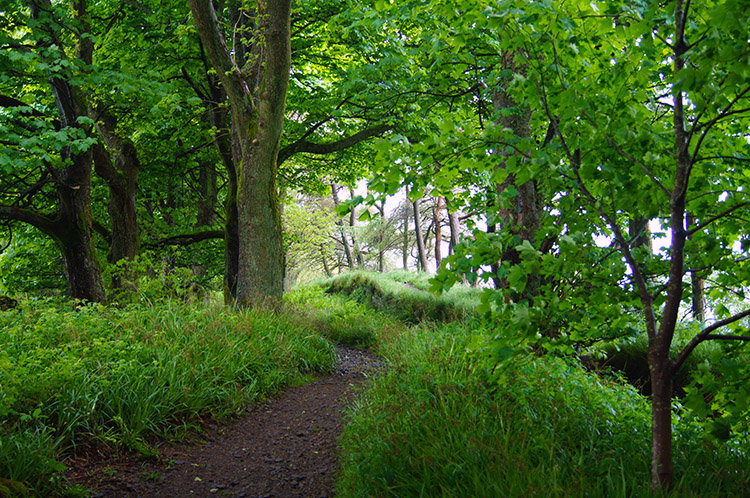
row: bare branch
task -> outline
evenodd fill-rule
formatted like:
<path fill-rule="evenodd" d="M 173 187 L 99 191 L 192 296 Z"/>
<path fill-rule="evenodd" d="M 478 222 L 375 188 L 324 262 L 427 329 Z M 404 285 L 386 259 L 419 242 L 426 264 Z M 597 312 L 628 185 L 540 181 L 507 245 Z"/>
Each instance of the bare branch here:
<path fill-rule="evenodd" d="M 161 239 L 144 244 L 145 247 L 150 248 L 157 248 L 169 246 L 187 246 L 202 241 L 214 239 L 223 239 L 225 235 L 223 230 L 208 230 L 206 231 L 187 234 L 182 234 Z"/>
<path fill-rule="evenodd" d="M 750 201 L 746 201 L 732 207 L 719 214 L 712 217 L 696 226 L 687 233 L 688 237 L 696 232 L 701 230 L 713 222 L 724 217 L 728 215 L 734 211 L 745 206 L 750 205 Z"/>
<path fill-rule="evenodd" d="M 331 143 L 323 144 L 312 143 L 305 140 L 300 140 L 288 145 L 279 151 L 277 164 L 280 165 L 290 157 L 298 152 L 317 154 L 327 154 L 344 150 L 375 136 L 381 135 L 393 127 L 389 124 L 381 124 L 361 131 L 353 135 Z"/>
<path fill-rule="evenodd" d="M 682 350 L 674 361 L 671 366 L 672 373 L 677 372 L 680 367 L 696 347 L 702 342 L 709 339 L 709 337 L 713 331 L 738 321 L 750 315 L 750 309 L 749 309 L 722 320 L 718 321 L 707 327 L 694 337 L 690 341 Z M 717 335 L 712 337 L 716 339 L 729 336 L 721 336 Z"/>

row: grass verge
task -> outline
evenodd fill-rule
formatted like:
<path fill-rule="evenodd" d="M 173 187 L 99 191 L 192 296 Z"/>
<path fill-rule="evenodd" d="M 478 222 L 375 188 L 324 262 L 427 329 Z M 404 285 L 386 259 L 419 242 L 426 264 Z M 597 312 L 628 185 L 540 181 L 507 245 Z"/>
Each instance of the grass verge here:
<path fill-rule="evenodd" d="M 652 497 L 649 482 L 650 442 L 650 411 L 648 400 L 620 377 L 604 378 L 573 362 L 551 356 L 526 356 L 509 365 L 499 377 L 482 371 L 487 362 L 467 352 L 467 345 L 490 333 L 460 321 L 440 325 L 426 321 L 382 340 L 380 350 L 390 364 L 387 372 L 371 381 L 367 390 L 348 411 L 346 428 L 342 440 L 342 468 L 336 491 L 338 497 L 459 497 L 536 496 L 551 497 Z M 746 496 L 750 475 L 750 459 L 746 453 L 706 438 L 699 425 L 681 420 L 675 412 L 674 457 L 676 484 L 671 496 Z"/>
<path fill-rule="evenodd" d="M 155 453 L 150 443 L 155 438 L 178 438 L 197 427 L 203 418 L 224 419 L 242 410 L 247 404 L 292 383 L 301 382 L 307 374 L 331 370 L 336 359 L 333 345 L 293 313 L 270 314 L 250 311 L 236 312 L 217 305 L 200 306 L 175 302 L 132 306 L 122 309 L 88 306 L 75 309 L 59 302 L 39 301 L 0 315 L 0 477 L 23 483 L 36 495 L 47 496 L 61 487 L 62 458 L 83 444 L 133 448 L 147 456 Z"/>

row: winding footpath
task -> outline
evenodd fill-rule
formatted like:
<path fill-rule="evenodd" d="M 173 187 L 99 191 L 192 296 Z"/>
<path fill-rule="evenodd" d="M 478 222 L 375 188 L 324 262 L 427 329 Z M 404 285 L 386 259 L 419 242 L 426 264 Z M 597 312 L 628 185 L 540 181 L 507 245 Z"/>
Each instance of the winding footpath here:
<path fill-rule="evenodd" d="M 70 484 L 80 484 L 92 490 L 92 497 L 112 498 L 125 497 L 167 497 L 171 498 L 223 496 L 241 498 L 280 497 L 328 497 L 333 495 L 333 487 L 337 471 L 338 441 L 342 428 L 342 409 L 355 395 L 355 387 L 382 365 L 380 359 L 368 351 L 346 347 L 338 347 L 339 361 L 336 372 L 306 385 L 289 389 L 267 402 L 250 408 L 246 414 L 226 425 L 210 426 L 199 442 L 161 447 L 159 462 L 146 462 L 136 457 L 124 457 L 115 461 L 99 456 L 80 457 L 68 463 Z"/>

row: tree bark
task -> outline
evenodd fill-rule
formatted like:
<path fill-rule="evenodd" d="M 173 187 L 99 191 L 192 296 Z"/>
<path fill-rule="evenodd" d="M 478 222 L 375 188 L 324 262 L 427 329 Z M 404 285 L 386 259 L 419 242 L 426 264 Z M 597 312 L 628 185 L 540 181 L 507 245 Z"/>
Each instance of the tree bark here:
<path fill-rule="evenodd" d="M 448 215 L 450 230 L 449 255 L 455 254 L 455 248 L 458 244 L 458 242 L 460 231 L 460 222 L 459 218 L 458 213 L 454 212 L 450 210 L 450 206 L 446 202 L 446 211 Z"/>
<path fill-rule="evenodd" d="M 442 262 L 442 232 L 441 213 L 445 205 L 442 196 L 438 196 L 435 200 L 435 204 L 433 207 L 433 222 L 435 229 L 435 243 L 434 252 L 437 272 L 439 270 Z"/>
<path fill-rule="evenodd" d="M 91 198 L 91 178 L 93 162 L 91 149 L 73 154 L 70 148 L 64 148 L 61 153 L 62 162 L 66 165 L 56 172 L 56 180 L 55 184 L 58 196 L 58 208 L 52 222 L 38 226 L 55 240 L 62 254 L 67 277 L 68 291 L 72 298 L 94 302 L 103 302 L 106 297 L 92 237 Z M 81 113 L 82 100 L 71 83 L 56 75 L 50 75 L 48 80 L 51 87 L 60 120 L 60 127 L 83 128 L 78 122 L 78 118 L 86 115 Z M 40 30 L 57 42 L 59 47 L 63 46 L 56 33 L 40 15 L 41 11 L 52 11 L 49 0 L 30 3 L 30 17 L 37 23 L 34 29 Z M 75 2 L 74 7 L 80 12 L 85 12 L 85 1 Z"/>
<path fill-rule="evenodd" d="M 539 202 L 536 184 L 533 179 L 520 184 L 516 181 L 515 174 L 509 173 L 504 182 L 497 184 L 496 189 L 499 226 L 496 230 L 519 236 L 521 241 L 530 241 L 534 246 L 534 239 L 539 228 Z M 495 88 L 492 96 L 493 108 L 496 114 L 499 127 L 510 129 L 516 138 L 525 139 L 531 138 L 531 109 L 522 103 L 517 102 L 500 82 Z M 531 298 L 536 294 L 539 284 L 539 275 L 529 275 L 524 292 L 517 299 Z M 513 265 L 520 264 L 520 257 L 514 243 L 504 251 L 502 261 L 508 261 Z M 506 168 L 506 158 L 521 155 L 517 150 L 506 147 L 496 152 L 502 159 L 497 168 Z M 514 54 L 508 53 L 503 64 L 504 68 L 516 72 L 525 72 L 524 68 L 517 65 Z M 511 187 L 515 188 L 517 195 L 512 206 L 502 199 L 503 194 Z M 495 282 L 503 287 L 505 282 Z"/>
<path fill-rule="evenodd" d="M 649 339 L 649 366 L 652 378 L 653 395 L 652 400 L 652 446 L 651 485 L 654 493 L 669 490 L 673 482 L 671 411 L 672 362 L 668 356 L 679 314 L 679 308 L 681 303 L 684 268 L 684 249 L 687 236 L 685 211 L 690 167 L 689 141 L 684 111 L 684 96 L 682 90 L 673 85 L 673 105 L 675 153 L 675 172 L 673 188 L 670 197 L 670 226 L 672 233 L 670 266 L 666 288 L 666 299 L 658 332 Z M 683 0 L 675 0 L 675 30 L 673 60 L 674 78 L 677 79 L 685 64 L 684 53 L 688 48 L 684 37 L 686 17 L 683 7 Z"/>
<path fill-rule="evenodd" d="M 349 221 L 351 232 L 353 252 L 354 257 L 358 268 L 363 269 L 365 266 L 363 254 L 362 254 L 355 230 L 356 226 L 356 213 L 352 210 Z M 349 190 L 350 198 L 354 198 L 355 191 L 351 188 Z"/>
<path fill-rule="evenodd" d="M 218 197 L 217 174 L 213 164 L 209 161 L 199 161 L 199 195 L 195 228 L 199 228 L 213 225 L 216 220 L 216 207 L 218 203 Z"/>
<path fill-rule="evenodd" d="M 343 218 L 339 218 L 336 222 L 338 226 L 347 263 L 350 270 L 354 270 L 354 260 L 352 255 L 352 251 L 347 238 Z M 340 201 L 338 195 L 338 186 L 331 184 L 333 202 L 336 207 L 340 205 Z"/>
<path fill-rule="evenodd" d="M 425 245 L 421 223 L 420 203 L 420 199 L 415 199 L 412 203 L 413 212 L 415 224 L 415 232 L 417 241 L 418 259 L 421 270 L 426 272 L 428 267 Z"/>
<path fill-rule="evenodd" d="M 251 51 L 250 64 L 240 68 L 230 55 L 221 32 L 212 3 L 206 0 L 190 0 L 190 6 L 197 30 L 212 66 L 216 71 L 229 98 L 232 111 L 232 128 L 236 134 L 240 160 L 237 176 L 237 216 L 239 252 L 236 293 L 236 303 L 242 307 L 281 307 L 284 274 L 281 219 L 276 179 L 277 164 L 290 64 L 290 30 L 291 0 L 270 0 L 258 3 L 259 12 L 244 12 L 241 18 L 253 20 L 252 25 L 235 34 L 249 43 L 239 43 L 233 48 Z M 241 61 L 245 54 L 236 54 Z"/>
<path fill-rule="evenodd" d="M 111 228 L 109 262 L 115 264 L 122 260 L 136 258 L 139 248 L 139 238 L 136 199 L 138 176 L 140 165 L 134 145 L 129 140 L 123 140 L 115 134 L 113 118 L 104 114 L 98 115 L 91 107 L 88 114 L 97 121 L 97 128 L 103 143 L 95 144 L 93 148 L 95 171 L 107 184 L 109 193 L 108 210 Z M 112 283 L 114 288 L 120 288 L 123 282 L 117 276 Z M 112 156 L 116 159 L 113 165 Z"/>

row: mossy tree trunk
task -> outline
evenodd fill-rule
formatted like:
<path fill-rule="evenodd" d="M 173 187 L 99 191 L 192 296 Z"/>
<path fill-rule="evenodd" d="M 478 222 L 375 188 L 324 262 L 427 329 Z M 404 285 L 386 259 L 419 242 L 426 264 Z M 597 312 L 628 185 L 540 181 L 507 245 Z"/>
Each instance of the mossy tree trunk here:
<path fill-rule="evenodd" d="M 518 237 L 522 241 L 528 241 L 535 246 L 535 237 L 539 229 L 540 210 L 537 187 L 534 180 L 519 182 L 513 173 L 508 172 L 504 181 L 496 185 L 498 225 L 495 229 Z M 492 95 L 493 108 L 497 117 L 498 128 L 509 128 L 518 139 L 527 139 L 531 137 L 531 122 L 532 110 L 522 102 L 517 102 L 505 88 L 509 81 L 502 81 L 495 88 Z M 533 298 L 539 287 L 539 277 L 530 273 L 523 295 L 515 297 L 519 300 Z M 501 159 L 498 169 L 507 169 L 506 162 L 511 156 L 523 155 L 517 149 L 507 146 L 495 151 Z M 520 255 L 515 248 L 517 244 L 513 243 L 504 252 L 502 259 L 515 266 L 521 262 Z M 516 65 L 514 54 L 508 53 L 504 62 L 504 69 L 515 72 L 523 72 L 523 68 Z M 504 287 L 506 282 L 495 277 L 496 286 Z M 493 272 L 497 272 L 493 266 Z"/>
<path fill-rule="evenodd" d="M 18 221 L 31 224 L 53 239 L 62 253 L 68 290 L 71 297 L 92 302 L 104 302 L 105 293 L 92 236 L 91 196 L 92 150 L 75 150 L 65 146 L 60 153 L 63 166 L 54 170 L 54 183 L 58 198 L 55 214 L 48 215 L 14 206 L 0 206 L 0 218 Z M 81 128 L 87 136 L 92 130 L 83 127 L 78 118 L 85 116 L 83 100 L 66 78 L 59 74 L 50 74 L 48 79 L 57 110 L 61 129 Z M 35 22 L 33 29 L 56 43 L 60 47 L 64 46 L 59 37 L 56 21 L 50 14 L 52 7 L 48 0 L 29 3 L 31 19 Z M 85 12 L 85 2 L 75 2 L 74 7 L 81 12 Z"/>
<path fill-rule="evenodd" d="M 229 98 L 232 115 L 232 132 L 236 137 L 237 152 L 240 159 L 237 174 L 237 230 L 239 254 L 237 264 L 236 303 L 243 307 L 278 307 L 281 303 L 284 273 L 281 218 L 276 179 L 277 163 L 290 65 L 290 20 L 291 0 L 271 0 L 256 3 L 254 9 L 244 9 L 234 4 L 229 5 L 230 11 L 236 10 L 244 22 L 233 25 L 233 40 L 239 40 L 234 47 L 235 57 L 231 56 L 211 2 L 204 0 L 189 0 L 197 30 L 212 66 L 216 71 Z M 247 64 L 238 65 L 238 61 L 246 60 Z"/>

